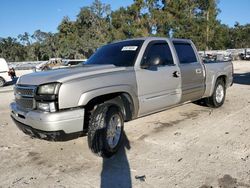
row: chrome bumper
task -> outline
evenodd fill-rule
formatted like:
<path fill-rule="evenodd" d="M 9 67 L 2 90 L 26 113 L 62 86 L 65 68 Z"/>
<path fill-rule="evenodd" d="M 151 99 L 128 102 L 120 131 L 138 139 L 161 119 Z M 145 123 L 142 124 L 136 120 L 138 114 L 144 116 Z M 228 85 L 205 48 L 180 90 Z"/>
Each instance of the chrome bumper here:
<path fill-rule="evenodd" d="M 65 111 L 50 113 L 33 110 L 28 112 L 26 112 L 19 110 L 15 102 L 14 102 L 10 104 L 11 113 L 11 117 L 16 121 L 33 129 L 43 131 L 49 132 L 62 131 L 67 134 L 69 134 L 83 131 L 84 121 L 84 109 L 65 110 Z"/>

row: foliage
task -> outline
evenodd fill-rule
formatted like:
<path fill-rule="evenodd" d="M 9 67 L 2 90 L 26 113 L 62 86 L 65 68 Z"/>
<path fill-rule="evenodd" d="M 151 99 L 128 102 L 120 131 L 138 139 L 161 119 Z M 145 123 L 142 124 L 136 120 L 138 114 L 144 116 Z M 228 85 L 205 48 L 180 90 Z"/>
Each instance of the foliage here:
<path fill-rule="evenodd" d="M 26 47 L 22 45 L 14 38 L 9 37 L 7 38 L 1 38 L 0 41 L 0 56 L 4 58 L 9 61 L 21 61 L 25 60 L 27 56 L 27 52 Z"/>
<path fill-rule="evenodd" d="M 94 0 L 93 4 L 89 7 L 82 7 L 74 22 L 65 16 L 59 25 L 57 33 L 49 33 L 39 30 L 35 31 L 32 35 L 26 32 L 20 35 L 16 38 L 0 38 L 0 56 L 9 61 L 40 60 L 46 60 L 53 57 L 72 58 L 88 58 L 96 49 L 102 45 L 112 41 L 138 37 L 156 36 L 165 37 L 188 38 L 193 40 L 199 50 L 237 48 L 243 48 L 250 47 L 250 24 L 242 25 L 236 23 L 234 27 L 230 28 L 227 25 L 221 24 L 217 17 L 220 11 L 217 6 L 218 0 L 134 0 L 133 4 L 127 7 L 121 7 L 115 11 L 111 11 L 110 5 L 103 4 L 100 0 Z"/>

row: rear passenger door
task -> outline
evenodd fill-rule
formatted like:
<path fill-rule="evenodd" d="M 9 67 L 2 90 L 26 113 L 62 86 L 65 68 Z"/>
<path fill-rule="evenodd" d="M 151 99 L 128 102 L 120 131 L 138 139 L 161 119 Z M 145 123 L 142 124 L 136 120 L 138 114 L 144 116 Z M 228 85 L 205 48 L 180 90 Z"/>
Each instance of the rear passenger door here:
<path fill-rule="evenodd" d="M 185 41 L 173 41 L 174 46 L 179 60 L 179 65 L 181 73 L 182 79 L 182 97 L 181 102 L 192 101 L 199 99 L 202 97 L 205 91 L 205 71 L 203 66 L 199 61 L 197 56 L 194 50 L 194 48 L 193 44 Z"/>

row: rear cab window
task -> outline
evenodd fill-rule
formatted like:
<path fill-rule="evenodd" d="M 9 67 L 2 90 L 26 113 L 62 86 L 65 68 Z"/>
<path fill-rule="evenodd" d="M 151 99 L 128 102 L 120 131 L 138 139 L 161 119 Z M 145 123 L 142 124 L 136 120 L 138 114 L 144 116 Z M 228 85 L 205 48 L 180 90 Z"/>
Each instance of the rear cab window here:
<path fill-rule="evenodd" d="M 180 64 L 187 64 L 194 63 L 198 63 L 198 61 L 195 53 L 193 48 L 191 44 L 186 42 L 181 42 L 177 41 L 179 42 L 174 41 L 173 43 L 179 59 Z"/>

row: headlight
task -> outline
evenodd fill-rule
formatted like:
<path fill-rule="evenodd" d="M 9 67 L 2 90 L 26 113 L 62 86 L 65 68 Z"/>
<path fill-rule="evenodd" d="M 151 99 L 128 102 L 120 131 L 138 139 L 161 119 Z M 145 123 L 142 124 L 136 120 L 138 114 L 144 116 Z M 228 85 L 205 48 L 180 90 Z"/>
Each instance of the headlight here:
<path fill-rule="evenodd" d="M 58 96 L 59 90 L 61 83 L 47 83 L 49 84 L 40 85 L 37 90 L 35 97 L 34 97 L 36 101 L 36 105 L 37 109 L 47 112 L 54 112 L 58 110 Z"/>
<path fill-rule="evenodd" d="M 38 88 L 37 94 L 40 95 L 46 95 L 46 94 L 50 95 L 57 94 L 57 93 L 59 89 L 60 83 L 52 83 L 48 84 L 40 85 Z"/>

